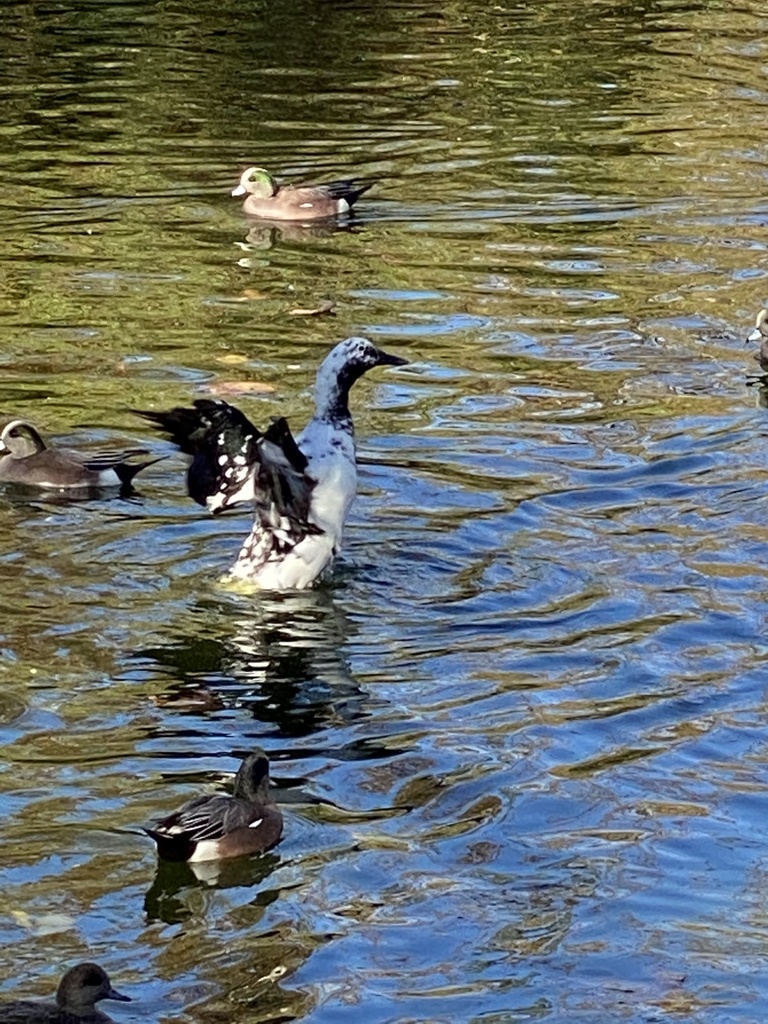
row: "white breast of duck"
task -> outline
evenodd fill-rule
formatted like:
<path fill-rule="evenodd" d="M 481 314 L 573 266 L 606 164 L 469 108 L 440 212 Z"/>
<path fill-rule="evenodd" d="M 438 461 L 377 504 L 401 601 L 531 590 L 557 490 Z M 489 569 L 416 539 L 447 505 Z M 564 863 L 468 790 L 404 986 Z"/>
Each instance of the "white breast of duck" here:
<path fill-rule="evenodd" d="M 258 474 L 254 494 L 257 510 L 254 526 L 230 572 L 233 576 L 248 579 L 267 589 L 304 589 L 318 579 L 340 550 L 345 522 L 357 490 L 357 472 L 353 424 L 348 404 L 349 391 L 354 382 L 369 369 L 379 365 L 402 365 L 405 360 L 381 351 L 366 338 L 349 338 L 335 347 L 319 367 L 315 387 L 315 415 L 295 442 L 306 463 L 302 473 L 308 497 L 306 517 L 291 515 L 292 508 L 278 498 L 273 487 L 267 495 L 259 495 Z"/>
<path fill-rule="evenodd" d="M 353 434 L 329 423 L 313 419 L 296 441 L 307 461 L 304 474 L 311 492 L 306 520 L 298 520 L 281 508 L 278 502 L 270 501 L 267 509 L 257 500 L 257 513 L 252 530 L 230 571 L 231 576 L 251 580 L 264 589 L 303 589 L 311 585 L 329 565 L 340 549 L 345 521 L 356 492 L 357 472 Z"/>

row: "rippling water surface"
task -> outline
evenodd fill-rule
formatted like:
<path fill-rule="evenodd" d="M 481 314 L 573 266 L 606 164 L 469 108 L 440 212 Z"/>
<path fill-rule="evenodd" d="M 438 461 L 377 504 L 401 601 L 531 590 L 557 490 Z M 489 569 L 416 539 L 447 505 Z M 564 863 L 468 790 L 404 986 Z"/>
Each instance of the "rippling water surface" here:
<path fill-rule="evenodd" d="M 0 416 L 32 418 L 48 436 L 76 445 L 141 443 L 168 457 L 140 477 L 136 495 L 71 502 L 7 491 L 0 495 L 3 612 L 0 618 L 0 942 L 0 994 L 50 994 L 67 965 L 95 958 L 135 1001 L 112 1010 L 119 1021 L 305 1022 L 762 1021 L 767 1017 L 768 883 L 765 602 L 768 526 L 765 399 L 743 340 L 768 292 L 765 114 L 768 103 L 768 15 L 754 0 L 485 3 L 121 2 L 6 3 L 3 9 L 0 124 L 3 226 L 0 254 Z M 183 461 L 129 413 L 214 393 L 234 401 L 259 423 L 284 412 L 297 427 L 310 415 L 314 367 L 334 342 L 360 332 L 413 361 L 407 370 L 369 374 L 351 396 L 363 466 L 344 554 L 328 584 L 306 594 L 247 595 L 219 583 L 250 522 L 248 511 L 214 520 L 183 496 Z M 268 750 L 287 829 L 273 853 L 199 872 L 158 863 L 140 827 L 198 792 L 226 786 L 241 756 L 258 743 Z M 250 162 L 288 178 L 361 174 L 380 178 L 346 231 L 249 223 L 227 192 Z M 335 316 L 291 316 L 330 300 Z"/>

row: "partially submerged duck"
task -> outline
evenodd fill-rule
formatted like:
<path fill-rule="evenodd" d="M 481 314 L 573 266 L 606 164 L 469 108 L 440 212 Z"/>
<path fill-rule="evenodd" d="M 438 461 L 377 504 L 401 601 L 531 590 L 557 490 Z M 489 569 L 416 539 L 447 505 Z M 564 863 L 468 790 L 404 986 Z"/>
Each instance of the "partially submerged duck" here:
<path fill-rule="evenodd" d="M 178 810 L 145 830 L 157 845 L 158 855 L 164 859 L 192 863 L 264 852 L 274 846 L 281 838 L 283 827 L 282 815 L 269 794 L 269 761 L 263 750 L 258 748 L 243 760 L 235 778 L 232 795 L 202 795 L 187 802 Z"/>
<path fill-rule="evenodd" d="M 167 434 L 184 451 L 194 456 L 187 477 L 189 496 L 215 513 L 241 501 L 255 504 L 255 523 L 229 573 L 266 589 L 301 589 L 311 586 L 330 564 L 340 548 L 344 524 L 358 485 L 353 423 L 348 403 L 349 391 L 356 380 L 373 367 L 402 365 L 408 361 L 380 350 L 364 337 L 351 337 L 339 343 L 325 358 L 318 369 L 315 387 L 315 414 L 305 429 L 295 439 L 284 417 L 275 420 L 263 434 L 242 412 L 222 400 L 196 400 L 192 408 L 178 407 L 167 412 L 138 412 Z"/>
<path fill-rule="evenodd" d="M 139 448 L 119 450 L 84 452 L 47 446 L 36 428 L 28 421 L 17 419 L 5 425 L 0 432 L 0 483 L 63 490 L 115 487 L 129 487 L 136 474 L 159 460 L 155 459 L 138 463 L 128 463 L 129 458 L 147 454 L 147 449 Z"/>
<path fill-rule="evenodd" d="M 747 344 L 755 342 L 760 342 L 760 348 L 754 357 L 758 362 L 763 370 L 768 371 L 768 309 L 764 308 L 758 312 L 756 319 L 755 327 L 746 339 Z"/>
<path fill-rule="evenodd" d="M 112 1018 L 96 1009 L 95 1004 L 101 1000 L 131 1001 L 129 997 L 114 989 L 105 970 L 97 964 L 86 962 L 74 966 L 63 975 L 59 984 L 55 1002 L 28 1000 L 0 1002 L 0 1023 L 5 1024 L 84 1024 L 111 1024 Z"/>
<path fill-rule="evenodd" d="M 327 219 L 348 213 L 359 197 L 372 187 L 375 182 L 358 179 L 337 180 L 321 184 L 278 185 L 266 169 L 251 166 L 242 173 L 239 183 L 232 191 L 233 196 L 245 196 L 243 207 L 246 214 L 264 219 L 289 221 Z"/>

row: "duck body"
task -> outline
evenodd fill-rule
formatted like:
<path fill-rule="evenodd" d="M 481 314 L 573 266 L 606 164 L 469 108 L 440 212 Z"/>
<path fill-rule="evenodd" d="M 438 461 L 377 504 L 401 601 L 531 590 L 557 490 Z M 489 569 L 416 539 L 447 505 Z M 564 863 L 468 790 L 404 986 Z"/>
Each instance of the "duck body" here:
<path fill-rule="evenodd" d="M 117 992 L 112 986 L 107 974 L 99 965 L 92 963 L 80 963 L 66 972 L 59 984 L 55 1003 L 35 1000 L 0 1002 L 0 1024 L 89 1024 L 111 1024 L 112 1018 L 96 1009 L 95 1003 L 106 998 L 119 1001 L 130 1001 L 130 997 Z"/>
<path fill-rule="evenodd" d="M 0 433 L 0 483 L 61 490 L 91 489 L 113 487 L 129 488 L 136 474 L 158 460 L 130 463 L 125 461 L 131 457 L 148 454 L 146 449 L 137 448 L 114 451 L 97 451 L 90 453 L 63 448 L 48 447 L 35 427 L 27 421 L 16 419 L 7 424 Z"/>
<path fill-rule="evenodd" d="M 344 525 L 357 490 L 357 464 L 351 420 L 349 430 L 341 430 L 333 424 L 314 418 L 297 438 L 297 446 L 306 459 L 305 475 L 311 488 L 305 513 L 299 521 L 293 521 L 272 504 L 248 536 L 230 572 L 231 576 L 246 580 L 253 579 L 264 589 L 305 589 L 313 584 L 329 566 L 341 547 Z"/>
<path fill-rule="evenodd" d="M 762 308 L 757 316 L 755 327 L 745 340 L 749 343 L 760 342 L 760 348 L 755 358 L 763 370 L 768 371 L 768 309 Z"/>
<path fill-rule="evenodd" d="M 232 196 L 245 196 L 243 207 L 246 214 L 263 219 L 277 221 L 303 221 L 327 219 L 347 214 L 359 197 L 371 188 L 375 182 L 358 179 L 337 180 L 321 184 L 278 185 L 264 168 L 252 167 L 244 171 L 237 186 L 232 191 Z"/>
<path fill-rule="evenodd" d="M 263 750 L 258 748 L 244 759 L 236 775 L 232 795 L 203 795 L 190 800 L 178 810 L 145 830 L 157 845 L 158 855 L 166 860 L 194 863 L 267 851 L 280 840 L 283 829 L 282 815 L 269 795 L 269 761 Z"/>
<path fill-rule="evenodd" d="M 352 337 L 338 344 L 324 359 L 318 371 L 315 389 L 316 413 L 295 440 L 284 417 L 275 420 L 263 434 L 241 412 L 224 401 L 198 400 L 191 409 L 181 407 L 166 413 L 140 412 L 194 458 L 188 472 L 189 495 L 215 513 L 245 500 L 255 504 L 254 525 L 230 571 L 231 576 L 253 582 L 262 589 L 304 589 L 312 585 L 330 564 L 341 546 L 344 524 L 358 486 L 353 423 L 348 404 L 349 388 L 367 370 L 380 365 L 401 365 L 407 361 L 377 349 L 368 339 Z"/>

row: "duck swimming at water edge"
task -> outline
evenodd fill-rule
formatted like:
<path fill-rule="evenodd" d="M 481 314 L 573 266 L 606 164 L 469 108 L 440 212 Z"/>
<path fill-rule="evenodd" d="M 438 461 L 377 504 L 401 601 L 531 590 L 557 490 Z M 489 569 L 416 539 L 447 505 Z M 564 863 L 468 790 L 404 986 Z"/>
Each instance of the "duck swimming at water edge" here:
<path fill-rule="evenodd" d="M 760 342 L 760 349 L 754 356 L 764 371 L 768 371 L 768 309 L 762 308 L 757 315 L 756 320 L 755 327 L 746 339 L 747 344 L 756 342 Z"/>
<path fill-rule="evenodd" d="M 340 548 L 344 524 L 357 489 L 357 473 L 353 423 L 348 403 L 350 387 L 365 373 L 376 366 L 400 366 L 408 360 L 382 351 L 365 338 L 353 336 L 339 343 L 324 359 L 317 372 L 315 387 L 315 413 L 305 429 L 294 439 L 285 417 L 276 419 L 263 434 L 241 411 L 221 400 L 200 399 L 191 408 L 178 407 L 166 412 L 136 411 L 171 437 L 181 450 L 193 456 L 187 478 L 189 496 L 215 514 L 239 502 L 252 502 L 256 508 L 253 527 L 229 573 L 265 589 L 303 589 L 312 585 L 332 561 Z"/>

